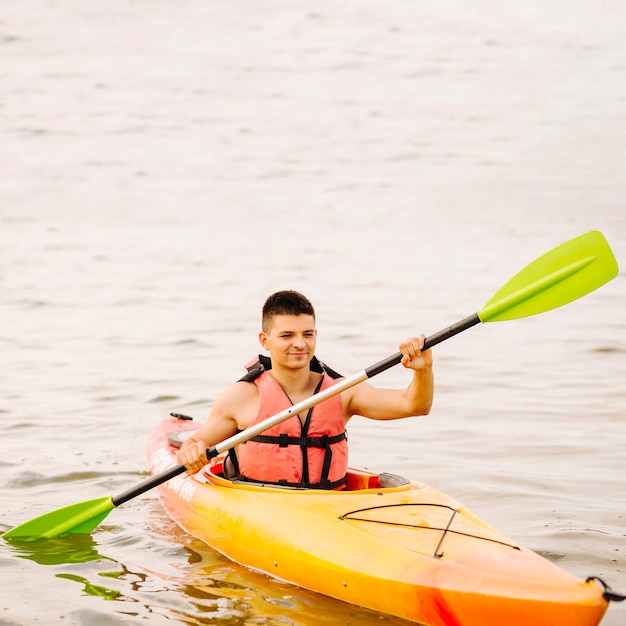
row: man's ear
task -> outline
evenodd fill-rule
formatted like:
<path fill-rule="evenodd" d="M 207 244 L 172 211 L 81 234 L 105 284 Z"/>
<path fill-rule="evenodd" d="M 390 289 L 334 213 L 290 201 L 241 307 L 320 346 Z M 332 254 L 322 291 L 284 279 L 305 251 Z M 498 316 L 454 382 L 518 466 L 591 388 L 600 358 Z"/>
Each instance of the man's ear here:
<path fill-rule="evenodd" d="M 259 334 L 259 341 L 261 345 L 265 350 L 269 350 L 268 343 L 267 335 L 262 331 Z"/>

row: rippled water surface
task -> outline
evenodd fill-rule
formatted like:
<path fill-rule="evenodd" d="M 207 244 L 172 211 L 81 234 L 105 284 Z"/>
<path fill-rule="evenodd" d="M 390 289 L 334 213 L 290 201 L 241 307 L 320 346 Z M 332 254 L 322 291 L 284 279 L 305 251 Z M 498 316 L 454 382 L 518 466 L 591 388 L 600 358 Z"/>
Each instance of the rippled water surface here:
<path fill-rule="evenodd" d="M 596 228 L 605 234 L 622 266 L 626 261 L 626 38 L 626 6 L 621 2 L 452 2 L 211 2 L 27 0 L 5 4 L 0 21 L 0 437 L 0 531 L 67 504 L 120 492 L 146 477 L 145 443 L 151 427 L 172 410 L 204 418 L 220 389 L 240 376 L 243 364 L 256 353 L 260 306 L 270 291 L 294 287 L 310 296 L 318 312 L 318 355 L 347 376 L 393 353 L 406 335 L 435 332 L 477 311 L 510 277 L 535 258 L 569 238 Z M 492 525 L 579 576 L 600 575 L 616 589 L 626 592 L 626 414 L 626 284 L 623 275 L 576 303 L 536 317 L 476 327 L 435 348 L 436 399 L 431 416 L 383 424 L 354 419 L 350 425 L 351 463 L 404 474 L 448 492 Z M 232 563 L 172 524 L 153 491 L 116 509 L 91 536 L 25 544 L 0 543 L 1 624 L 293 624 L 364 625 L 402 623 L 272 580 Z M 379 376 L 378 385 L 405 386 L 408 373 L 398 367 Z M 611 605 L 602 626 L 625 624 L 626 605 Z"/>

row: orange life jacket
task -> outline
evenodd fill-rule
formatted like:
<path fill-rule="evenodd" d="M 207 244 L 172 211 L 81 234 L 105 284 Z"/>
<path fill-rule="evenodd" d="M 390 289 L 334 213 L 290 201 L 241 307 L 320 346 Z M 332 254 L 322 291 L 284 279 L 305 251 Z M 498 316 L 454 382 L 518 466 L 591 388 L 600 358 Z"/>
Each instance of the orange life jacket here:
<path fill-rule="evenodd" d="M 309 409 L 304 425 L 297 415 L 269 429 L 240 445 L 237 451 L 238 470 L 241 479 L 259 482 L 310 488 L 334 489 L 341 488 L 346 482 L 348 451 L 345 423 L 340 396 L 336 395 Z M 240 379 L 257 384 L 260 397 L 259 412 L 252 424 L 256 424 L 284 410 L 293 404 L 278 382 L 266 372 L 271 368 L 271 359 L 261 355 L 258 361 L 248 368 L 248 374 Z M 324 374 L 316 392 L 332 386 L 340 375 L 313 358 L 310 369 Z"/>

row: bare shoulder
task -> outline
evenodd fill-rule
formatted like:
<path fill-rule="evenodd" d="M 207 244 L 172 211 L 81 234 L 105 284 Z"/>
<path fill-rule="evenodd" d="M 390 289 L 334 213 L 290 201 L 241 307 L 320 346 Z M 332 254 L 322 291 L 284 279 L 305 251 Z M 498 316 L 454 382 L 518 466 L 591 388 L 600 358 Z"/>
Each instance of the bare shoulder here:
<path fill-rule="evenodd" d="M 250 382 L 239 381 L 228 386 L 216 399 L 211 410 L 211 414 L 222 419 L 230 419 L 235 421 L 240 429 L 244 428 L 252 422 L 258 410 L 259 396 L 257 385 Z"/>
<path fill-rule="evenodd" d="M 228 407 L 235 410 L 239 403 L 247 401 L 259 395 L 255 384 L 241 381 L 238 381 L 225 388 L 215 400 L 213 405 L 214 409 L 218 408 L 219 410 L 228 412 Z"/>

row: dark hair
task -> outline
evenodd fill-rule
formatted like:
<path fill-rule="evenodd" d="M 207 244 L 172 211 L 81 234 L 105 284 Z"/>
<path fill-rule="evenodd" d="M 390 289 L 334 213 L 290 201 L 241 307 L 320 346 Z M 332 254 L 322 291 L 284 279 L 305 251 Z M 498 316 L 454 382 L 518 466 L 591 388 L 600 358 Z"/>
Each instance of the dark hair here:
<path fill-rule="evenodd" d="M 279 315 L 311 315 L 315 320 L 315 313 L 313 305 L 305 296 L 298 292 L 290 290 L 276 292 L 269 296 L 264 303 L 262 311 L 262 327 L 265 333 L 267 330 L 272 317 Z"/>

